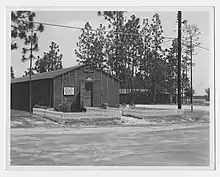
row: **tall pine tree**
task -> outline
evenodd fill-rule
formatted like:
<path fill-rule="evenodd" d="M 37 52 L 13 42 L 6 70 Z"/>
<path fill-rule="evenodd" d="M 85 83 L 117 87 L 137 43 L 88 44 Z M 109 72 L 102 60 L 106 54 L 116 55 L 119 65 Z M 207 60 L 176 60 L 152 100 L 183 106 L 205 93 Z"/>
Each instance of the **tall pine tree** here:
<path fill-rule="evenodd" d="M 124 35 L 120 34 L 120 32 L 123 32 L 125 20 L 124 13 L 126 12 L 122 11 L 100 11 L 99 10 L 98 15 L 104 17 L 104 19 L 108 21 L 109 23 L 108 27 L 112 33 L 108 34 L 107 38 L 111 38 L 110 41 L 107 42 L 108 46 L 106 46 L 107 51 L 108 65 L 113 74 L 117 77 L 120 78 L 123 71 L 122 66 L 124 63 L 123 64 L 124 55 L 124 51 L 123 47 L 124 43 L 122 43 Z"/>
<path fill-rule="evenodd" d="M 192 51 L 192 56 L 196 54 L 195 49 L 202 43 L 199 41 L 201 33 L 200 30 L 197 25 L 194 24 L 192 25 L 186 23 L 182 28 L 182 34 L 183 38 L 182 43 L 183 43 L 182 48 L 183 48 L 182 52 L 183 54 L 182 59 L 182 75 L 185 76 L 182 81 L 182 94 L 185 94 L 186 99 L 189 96 L 187 95 L 191 95 L 191 91 L 189 94 L 190 86 L 190 82 L 188 73 L 191 66 L 191 53 Z M 192 39 L 192 43 L 191 45 L 191 41 Z M 193 65 L 192 68 L 194 65 L 193 63 Z"/>
<path fill-rule="evenodd" d="M 159 15 L 157 13 L 153 15 L 152 21 L 149 28 L 150 36 L 150 47 L 149 45 L 150 51 L 150 55 L 148 58 L 148 71 L 149 77 L 148 75 L 149 93 L 151 93 L 153 96 L 153 102 L 156 103 L 156 97 L 157 93 L 159 93 L 163 91 L 163 87 L 161 87 L 164 81 L 165 74 L 165 70 L 164 61 L 162 60 L 163 56 L 163 52 L 161 46 L 162 41 L 163 43 L 163 31 L 161 21 Z"/>
<path fill-rule="evenodd" d="M 22 53 L 23 53 L 21 61 L 24 62 L 30 60 L 30 66 L 28 70 L 33 67 L 32 64 L 32 60 L 38 58 L 36 57 L 35 57 L 33 53 L 38 51 L 39 50 L 38 41 L 38 33 L 42 33 L 44 30 L 44 26 L 41 24 L 37 24 L 33 23 L 34 21 L 35 14 L 33 11 L 32 14 L 33 15 L 25 16 L 23 20 L 26 25 L 24 33 L 25 33 L 24 37 L 23 38 L 25 47 L 22 48 Z"/>
<path fill-rule="evenodd" d="M 176 94 L 177 84 L 177 52 L 178 48 L 177 47 L 178 43 L 177 39 L 174 39 L 170 48 L 171 49 L 167 49 L 168 54 L 167 55 L 167 63 L 166 67 L 167 73 L 167 90 L 170 95 L 171 96 Z"/>
<path fill-rule="evenodd" d="M 126 76 L 124 80 L 124 83 L 128 83 L 128 79 L 130 81 L 129 84 L 130 84 L 132 99 L 133 102 L 134 100 L 134 88 L 135 90 L 137 86 L 135 86 L 134 82 L 134 78 L 139 78 L 135 76 L 137 75 L 141 57 L 142 53 L 141 44 L 142 46 L 142 39 L 140 33 L 140 19 L 138 18 L 134 15 L 132 15 L 130 19 L 126 22 L 124 26 L 124 30 L 123 30 L 125 34 L 128 33 L 133 34 L 131 35 L 123 35 L 124 38 L 121 39 L 123 39 L 122 43 L 123 43 L 124 54 L 122 60 L 123 62 L 121 66 L 123 67 L 121 68 L 128 71 Z M 123 63 L 127 64 L 124 66 Z M 122 71 L 121 76 L 123 73 Z"/>
<path fill-rule="evenodd" d="M 24 40 L 28 35 L 28 31 L 30 30 L 29 25 L 29 21 L 31 22 L 35 16 L 35 13 L 30 11 L 12 11 L 11 14 L 11 39 L 12 37 L 11 46 L 11 50 L 16 49 L 18 48 L 16 40 L 18 38 Z"/>
<path fill-rule="evenodd" d="M 75 50 L 75 55 L 79 58 L 76 60 L 80 63 L 85 64 L 90 64 L 94 65 L 99 68 L 105 69 L 106 67 L 106 61 L 105 42 L 106 40 L 105 33 L 102 31 L 105 30 L 105 27 L 101 25 L 100 26 L 97 30 L 93 30 L 91 25 L 90 25 L 88 21 L 85 25 L 85 27 L 82 31 L 81 35 L 77 44 L 78 49 Z"/>
<path fill-rule="evenodd" d="M 49 72 L 52 71 L 56 70 L 61 69 L 63 68 L 62 61 L 62 59 L 63 55 L 58 52 L 60 52 L 59 47 L 55 42 L 51 42 L 51 45 L 49 47 L 50 50 L 48 52 L 44 52 L 44 54 L 43 58 L 38 57 L 36 62 L 35 63 L 35 68 L 34 68 L 37 73 Z"/>

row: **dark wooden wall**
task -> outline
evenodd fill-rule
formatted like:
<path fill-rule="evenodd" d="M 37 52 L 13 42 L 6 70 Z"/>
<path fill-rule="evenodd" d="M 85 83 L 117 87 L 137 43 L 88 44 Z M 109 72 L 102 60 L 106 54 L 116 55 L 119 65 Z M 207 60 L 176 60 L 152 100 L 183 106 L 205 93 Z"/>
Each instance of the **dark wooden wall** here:
<path fill-rule="evenodd" d="M 103 79 L 102 81 L 105 89 L 103 89 L 103 90 L 105 97 L 104 96 L 103 101 L 108 103 L 109 106 L 119 106 L 119 94 L 120 82 L 112 77 L 111 77 L 106 74 L 105 73 L 102 77 Z"/>
<path fill-rule="evenodd" d="M 55 78 L 55 103 L 54 101 L 55 106 L 57 106 L 63 102 L 64 100 L 68 100 L 72 105 L 72 110 L 76 110 L 79 109 L 80 100 L 80 96 L 81 98 L 83 97 L 82 93 L 84 88 L 83 84 L 89 76 L 92 79 L 93 83 L 93 100 L 92 104 L 94 107 L 98 107 L 103 103 L 108 103 L 109 106 L 114 106 L 119 105 L 119 92 L 120 82 L 107 74 L 96 69 L 92 68 L 93 72 L 85 72 L 86 66 L 80 68 L 62 75 Z M 63 93 L 63 87 L 68 87 L 66 86 L 74 87 L 74 92 L 75 92 L 74 96 L 64 96 Z"/>
<path fill-rule="evenodd" d="M 120 82 L 114 78 L 103 72 L 97 71 L 96 69 L 95 73 L 95 77 L 96 79 L 94 85 L 94 104 L 95 106 L 99 106 L 103 103 L 108 103 L 109 106 L 115 106 L 119 105 L 119 92 Z"/>
<path fill-rule="evenodd" d="M 55 78 L 54 81 L 55 88 L 54 91 L 54 100 L 55 98 L 54 106 L 56 107 L 60 105 L 60 104 L 64 102 L 64 100 L 65 100 L 72 104 L 71 108 L 72 110 L 77 109 L 79 109 L 79 103 L 76 102 L 79 102 L 79 83 L 77 79 L 77 75 L 75 70 L 73 70 Z M 73 97 L 72 95 L 68 96 L 64 96 L 63 89 L 65 87 L 74 87 L 74 93 Z"/>
<path fill-rule="evenodd" d="M 154 104 L 153 100 L 153 96 L 152 94 L 137 92 L 135 93 L 134 94 L 134 103 L 137 104 Z M 156 104 L 168 104 L 170 103 L 170 99 L 168 94 L 157 94 L 156 97 Z M 132 95 L 130 94 L 120 94 L 120 104 L 126 103 L 127 104 L 131 103 L 132 99 Z"/>
<path fill-rule="evenodd" d="M 19 83 L 11 84 L 11 109 L 22 110 L 29 111 L 29 84 L 26 82 L 21 82 L 23 83 Z"/>
<path fill-rule="evenodd" d="M 58 106 L 65 100 L 72 104 L 71 110 L 75 111 L 79 110 L 80 106 L 80 101 L 83 96 L 83 90 L 82 86 L 86 81 L 89 76 L 93 82 L 93 88 L 92 92 L 93 96 L 93 100 L 92 104 L 94 107 L 98 107 L 103 103 L 108 103 L 109 106 L 115 106 L 119 105 L 119 91 L 120 83 L 118 80 L 99 70 L 92 68 L 93 72 L 86 72 L 85 66 L 72 71 L 68 72 L 53 79 L 49 79 L 39 80 L 32 81 L 32 107 L 37 104 L 46 106 L 51 107 Z M 29 111 L 29 82 L 24 82 L 11 84 L 11 108 L 13 109 L 24 110 Z M 73 96 L 64 96 L 63 91 L 63 87 L 74 87 L 74 92 L 75 92 Z"/>
<path fill-rule="evenodd" d="M 51 79 L 48 79 L 44 80 L 36 80 L 31 82 L 32 84 L 32 109 L 36 104 L 41 105 L 47 106 L 49 107 L 53 107 L 53 80 Z M 13 109 L 29 111 L 29 101 L 30 103 L 29 96 L 29 81 L 25 82 L 11 84 L 11 108 Z"/>

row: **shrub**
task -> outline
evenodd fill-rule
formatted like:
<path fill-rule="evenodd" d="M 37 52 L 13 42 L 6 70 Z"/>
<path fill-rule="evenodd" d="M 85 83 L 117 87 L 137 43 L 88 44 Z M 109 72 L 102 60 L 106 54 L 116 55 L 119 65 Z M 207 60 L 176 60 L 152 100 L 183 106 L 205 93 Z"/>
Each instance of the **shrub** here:
<path fill-rule="evenodd" d="M 126 108 L 125 107 L 128 105 L 126 103 L 122 103 L 122 107 Z"/>
<path fill-rule="evenodd" d="M 135 108 L 135 105 L 133 101 L 131 101 L 131 103 L 129 105 L 130 108 L 133 109 Z"/>
<path fill-rule="evenodd" d="M 59 111 L 64 112 L 70 112 L 70 104 L 67 102 L 65 102 L 59 105 Z"/>
<path fill-rule="evenodd" d="M 103 103 L 101 107 L 101 108 L 106 109 L 107 109 L 108 105 L 108 103 Z"/>
<path fill-rule="evenodd" d="M 87 112 L 86 108 L 82 107 L 80 110 L 80 112 Z"/>
<path fill-rule="evenodd" d="M 70 112 L 71 106 L 71 105 L 68 101 L 64 101 L 64 102 L 58 105 L 55 105 L 54 109 L 55 111 L 64 112 Z"/>

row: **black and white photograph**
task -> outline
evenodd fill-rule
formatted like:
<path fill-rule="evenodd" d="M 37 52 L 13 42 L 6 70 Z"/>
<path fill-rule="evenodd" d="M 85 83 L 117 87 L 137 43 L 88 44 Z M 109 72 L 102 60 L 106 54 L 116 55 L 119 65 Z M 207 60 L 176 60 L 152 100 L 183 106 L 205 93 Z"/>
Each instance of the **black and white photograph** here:
<path fill-rule="evenodd" d="M 215 121 L 214 110 L 214 7 L 164 7 L 92 8 L 55 8 L 51 7 L 39 8 L 32 7 L 16 8 L 8 6 L 7 10 L 8 36 L 8 69 L 10 73 L 9 84 L 9 113 L 8 117 L 9 151 L 8 164 L 9 168 L 18 167 L 92 167 L 144 167 L 183 168 L 214 169 L 214 127 Z"/>

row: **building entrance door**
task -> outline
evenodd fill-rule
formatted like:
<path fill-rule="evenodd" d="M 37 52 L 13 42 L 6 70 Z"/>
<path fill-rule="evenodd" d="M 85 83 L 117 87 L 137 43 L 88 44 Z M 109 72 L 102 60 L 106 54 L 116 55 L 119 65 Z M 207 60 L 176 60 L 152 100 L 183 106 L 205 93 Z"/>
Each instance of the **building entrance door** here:
<path fill-rule="evenodd" d="M 93 105 L 93 82 L 82 82 L 81 85 L 81 91 L 80 95 L 81 99 L 81 103 L 83 103 L 83 106 L 86 107 L 92 107 Z"/>

